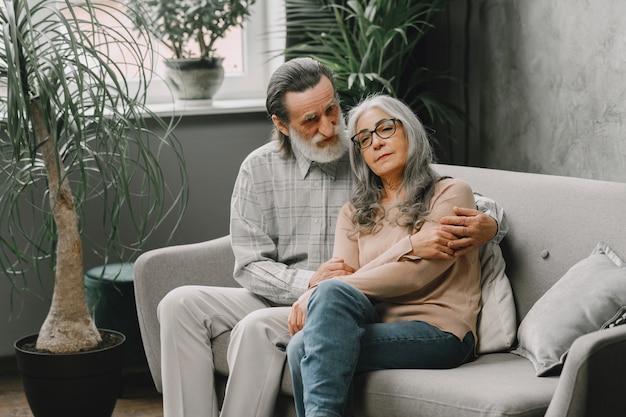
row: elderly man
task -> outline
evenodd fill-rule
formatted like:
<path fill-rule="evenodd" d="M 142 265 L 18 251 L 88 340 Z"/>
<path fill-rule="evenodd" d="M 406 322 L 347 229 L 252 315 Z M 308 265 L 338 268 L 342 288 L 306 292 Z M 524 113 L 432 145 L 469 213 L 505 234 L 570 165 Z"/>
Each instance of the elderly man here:
<path fill-rule="evenodd" d="M 285 362 L 284 348 L 290 337 L 287 323 L 290 307 L 309 286 L 328 278 L 354 271 L 339 260 L 330 263 L 337 213 L 350 194 L 352 182 L 344 123 L 334 84 L 332 71 L 323 64 L 308 58 L 290 60 L 277 69 L 270 80 L 267 92 L 266 106 L 275 128 L 273 140 L 250 154 L 241 165 L 232 196 L 230 233 L 236 261 L 234 277 L 243 288 L 187 286 L 172 290 L 159 304 L 158 312 L 161 329 L 164 417 L 217 417 L 219 405 L 215 389 L 213 358 L 211 344 L 213 338 L 232 330 L 228 352 L 229 378 L 221 413 L 222 417 L 272 417 Z M 501 215 L 494 205 L 480 208 L 490 216 L 474 210 L 460 210 L 457 217 L 447 218 L 448 226 L 442 226 L 442 236 L 456 235 L 442 251 L 451 254 L 475 249 L 496 235 Z"/>

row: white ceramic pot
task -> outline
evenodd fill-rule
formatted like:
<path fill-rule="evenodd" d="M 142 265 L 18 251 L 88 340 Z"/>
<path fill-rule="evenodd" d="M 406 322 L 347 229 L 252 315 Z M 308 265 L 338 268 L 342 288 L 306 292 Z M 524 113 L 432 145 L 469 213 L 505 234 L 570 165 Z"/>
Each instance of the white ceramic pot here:
<path fill-rule="evenodd" d="M 222 84 L 224 77 L 224 69 L 222 65 L 223 58 L 214 58 L 209 60 L 205 59 L 171 59 L 165 61 L 167 69 L 165 76 L 167 82 L 177 100 L 211 100 Z"/>

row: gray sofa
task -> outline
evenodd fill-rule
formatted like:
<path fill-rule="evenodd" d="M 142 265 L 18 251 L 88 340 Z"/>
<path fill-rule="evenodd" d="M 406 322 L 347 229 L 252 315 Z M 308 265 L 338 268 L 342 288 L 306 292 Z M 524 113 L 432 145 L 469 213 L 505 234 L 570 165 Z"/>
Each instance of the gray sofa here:
<path fill-rule="evenodd" d="M 446 416 L 625 416 L 626 409 L 626 326 L 616 326 L 609 329 L 597 330 L 580 337 L 572 344 L 560 375 L 538 377 L 531 361 L 513 353 L 501 352 L 482 355 L 472 362 L 453 370 L 398 370 L 373 372 L 358 378 L 355 415 L 359 417 Z M 506 271 L 513 289 L 518 323 L 522 320 L 541 296 L 575 264 L 588 256 L 599 241 L 605 242 L 626 257 L 626 184 L 573 178 L 455 166 L 437 165 L 438 173 L 464 179 L 477 191 L 494 199 L 505 208 L 511 231 L 501 244 L 507 264 Z M 157 389 L 161 390 L 159 329 L 156 314 L 157 303 L 172 288 L 186 284 L 237 286 L 232 278 L 233 258 L 228 236 L 201 243 L 163 248 L 144 253 L 135 264 L 135 289 L 139 321 L 147 358 Z M 275 416 L 294 416 L 290 378 L 286 368 Z M 213 341 L 218 379 L 224 383 L 227 374 L 226 351 L 229 335 L 224 334 Z"/>

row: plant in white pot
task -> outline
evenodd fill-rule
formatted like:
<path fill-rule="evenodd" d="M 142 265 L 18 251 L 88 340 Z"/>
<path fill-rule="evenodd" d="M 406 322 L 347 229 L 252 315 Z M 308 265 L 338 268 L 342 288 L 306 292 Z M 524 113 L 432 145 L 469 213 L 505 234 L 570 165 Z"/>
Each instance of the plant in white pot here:
<path fill-rule="evenodd" d="M 177 99 L 211 99 L 221 85 L 224 77 L 223 58 L 216 54 L 216 42 L 224 37 L 230 29 L 243 26 L 244 21 L 250 14 L 250 8 L 257 0 L 127 0 L 129 9 L 140 21 L 145 17 L 149 22 L 150 30 L 157 40 L 166 46 L 171 56 L 165 63 L 168 70 L 165 76 Z"/>
<path fill-rule="evenodd" d="M 150 56 L 150 46 L 138 46 L 136 38 L 147 38 L 130 29 L 117 10 L 125 10 L 120 0 L 64 0 L 3 0 L 0 4 L 0 216 L 0 268 L 11 282 L 13 290 L 27 290 L 53 270 L 54 288 L 49 312 L 36 338 L 36 351 L 46 357 L 67 358 L 76 353 L 83 359 L 86 352 L 100 350 L 103 332 L 96 328 L 88 310 L 84 290 L 83 240 L 86 223 L 98 223 L 102 226 L 97 232 L 98 250 L 105 262 L 130 258 L 165 220 L 178 223 L 183 214 L 187 198 L 187 178 L 182 150 L 172 131 L 172 125 L 150 112 L 146 105 L 146 90 L 151 76 L 145 59 Z M 46 396 L 44 405 L 33 407 L 28 390 L 38 377 L 24 375 L 28 400 L 35 415 L 106 415 L 108 406 L 93 402 L 90 412 L 76 411 L 74 404 L 92 401 L 70 390 L 49 393 L 57 387 L 55 381 L 39 391 Z M 53 372 L 59 374 L 86 366 L 61 362 Z M 96 214 L 88 210 L 93 199 L 102 210 Z M 174 192 L 169 189 L 165 179 L 178 182 Z M 36 362 L 27 372 L 41 370 L 43 362 Z M 67 402 L 68 409 L 57 409 L 53 402 Z M 164 157 L 170 165 L 167 174 L 160 164 Z M 132 74 L 133 82 L 126 78 L 125 73 Z M 100 20 L 104 14 L 109 21 Z"/>

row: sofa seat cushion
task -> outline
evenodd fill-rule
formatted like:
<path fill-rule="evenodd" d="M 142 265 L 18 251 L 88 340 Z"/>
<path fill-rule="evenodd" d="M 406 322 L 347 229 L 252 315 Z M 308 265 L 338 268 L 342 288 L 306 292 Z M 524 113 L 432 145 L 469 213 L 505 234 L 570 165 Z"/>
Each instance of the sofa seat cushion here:
<path fill-rule="evenodd" d="M 355 412 L 360 417 L 381 417 L 385 416 L 404 417 L 468 417 L 531 417 L 544 415 L 557 386 L 558 377 L 537 377 L 532 363 L 527 359 L 511 353 L 494 353 L 480 356 L 474 361 L 454 369 L 444 370 L 389 370 L 373 372 L 359 376 L 356 380 L 356 389 Z M 216 372 L 222 375 L 227 375 L 226 351 L 229 340 L 229 332 L 213 339 L 213 347 Z M 280 393 L 289 396 L 293 394 L 288 366 L 285 366 Z"/>
<path fill-rule="evenodd" d="M 479 356 L 475 361 L 454 369 L 444 370 L 391 370 L 377 371 L 362 375 L 356 379 L 356 394 L 355 410 L 358 417 L 381 417 L 385 416 L 404 417 L 462 417 L 466 416 L 477 417 L 526 417 L 543 416 L 556 389 L 558 377 L 537 377 L 532 363 L 527 359 L 511 353 L 494 353 Z M 213 339 L 214 362 L 217 373 L 226 376 L 228 372 L 226 353 L 229 340 L 229 332 Z M 287 366 L 285 366 L 280 393 L 287 396 L 293 395 L 290 374 Z"/>
<path fill-rule="evenodd" d="M 426 416 L 430 417 L 485 416 L 506 416 L 527 417 L 544 415 L 557 386 L 558 377 L 537 378 L 532 363 L 526 359 L 510 353 L 495 353 L 481 356 L 475 361 L 454 369 L 446 370 L 389 370 L 372 372 L 357 378 L 357 396 L 355 404 L 355 415 L 362 417 L 379 417 L 383 416 L 410 417 Z"/>

